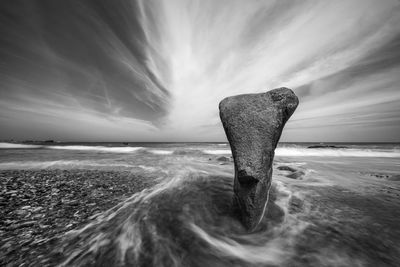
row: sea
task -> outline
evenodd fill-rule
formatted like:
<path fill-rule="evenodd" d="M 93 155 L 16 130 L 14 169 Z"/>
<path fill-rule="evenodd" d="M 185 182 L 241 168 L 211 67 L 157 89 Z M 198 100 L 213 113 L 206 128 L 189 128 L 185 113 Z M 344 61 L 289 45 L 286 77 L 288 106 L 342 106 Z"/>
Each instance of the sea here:
<path fill-rule="evenodd" d="M 154 185 L 129 197 L 113 208 L 96 216 L 83 227 L 66 233 L 62 245 L 66 257 L 60 266 L 400 266 L 400 143 L 280 143 L 275 151 L 271 195 L 264 218 L 254 232 L 248 232 L 230 210 L 233 194 L 234 165 L 229 144 L 224 142 L 206 143 L 134 143 L 34 142 L 26 143 L 4 142 L 0 144 L 0 170 L 32 170 L 55 169 L 72 170 L 79 169 L 96 170 L 129 171 L 142 179 L 152 179 Z"/>

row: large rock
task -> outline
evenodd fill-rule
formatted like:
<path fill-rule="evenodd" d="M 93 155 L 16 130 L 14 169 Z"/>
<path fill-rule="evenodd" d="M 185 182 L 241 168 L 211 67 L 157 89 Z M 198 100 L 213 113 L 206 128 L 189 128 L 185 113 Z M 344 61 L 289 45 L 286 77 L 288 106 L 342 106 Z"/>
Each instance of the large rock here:
<path fill-rule="evenodd" d="M 219 105 L 220 113 L 220 117 L 232 151 L 235 166 L 234 195 L 234 199 L 240 211 L 240 216 L 243 223 L 249 230 L 253 230 L 257 226 L 264 214 L 269 195 L 269 190 L 271 185 L 272 171 L 272 163 L 274 155 L 274 151 L 280 138 L 284 125 L 293 113 L 298 105 L 298 99 L 291 89 L 285 88 L 278 88 L 265 93 L 255 94 L 245 94 L 228 97 L 222 100 Z"/>

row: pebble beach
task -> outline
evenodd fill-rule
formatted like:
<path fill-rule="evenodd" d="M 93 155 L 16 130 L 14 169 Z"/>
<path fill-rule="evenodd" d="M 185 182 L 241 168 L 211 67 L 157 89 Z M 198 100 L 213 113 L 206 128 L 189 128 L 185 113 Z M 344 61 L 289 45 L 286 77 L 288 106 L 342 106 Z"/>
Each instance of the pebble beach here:
<path fill-rule="evenodd" d="M 41 266 L 52 263 L 41 262 L 41 257 L 53 249 L 62 235 L 73 229 L 78 228 L 94 218 L 98 214 L 111 208 L 136 192 L 140 191 L 151 185 L 149 180 L 138 179 L 128 171 L 65 170 L 1 170 L 0 175 L 0 223 L 0 266 Z"/>

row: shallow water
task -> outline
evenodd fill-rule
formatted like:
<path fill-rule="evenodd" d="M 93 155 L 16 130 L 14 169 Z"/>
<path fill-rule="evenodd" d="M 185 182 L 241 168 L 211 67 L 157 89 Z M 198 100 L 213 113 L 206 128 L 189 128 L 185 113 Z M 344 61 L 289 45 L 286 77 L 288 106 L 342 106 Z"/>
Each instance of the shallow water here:
<path fill-rule="evenodd" d="M 109 211 L 99 214 L 87 225 L 66 234 L 60 246 L 51 253 L 60 253 L 65 256 L 60 266 L 390 266 L 400 266 L 398 239 L 400 240 L 400 165 L 399 146 L 395 144 L 346 144 L 347 148 L 323 148 L 309 149 L 305 144 L 283 144 L 277 149 L 274 163 L 273 186 L 267 213 L 254 233 L 247 233 L 235 216 L 235 208 L 231 206 L 233 175 L 233 166 L 228 145 L 224 143 L 136 144 L 126 146 L 102 143 L 93 145 L 83 144 L 71 144 L 39 145 L 32 147 L 5 144 L 0 151 L 0 169 L 85 169 L 128 170 L 146 179 L 154 179 L 156 185 L 132 196 Z"/>

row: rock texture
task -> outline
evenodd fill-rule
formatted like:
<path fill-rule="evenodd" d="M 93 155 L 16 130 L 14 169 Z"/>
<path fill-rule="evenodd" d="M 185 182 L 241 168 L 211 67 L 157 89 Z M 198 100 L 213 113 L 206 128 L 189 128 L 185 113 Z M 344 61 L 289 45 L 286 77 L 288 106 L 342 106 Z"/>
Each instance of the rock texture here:
<path fill-rule="evenodd" d="M 220 113 L 220 117 L 232 151 L 235 167 L 234 194 L 234 199 L 240 211 L 240 216 L 243 223 L 247 229 L 252 230 L 258 225 L 264 214 L 269 195 L 269 190 L 271 185 L 272 169 L 272 163 L 276 146 L 280 138 L 284 125 L 293 113 L 298 105 L 298 99 L 291 89 L 285 88 L 278 88 L 265 93 L 255 94 L 247 94 L 228 97 L 222 100 L 219 105 Z"/>

